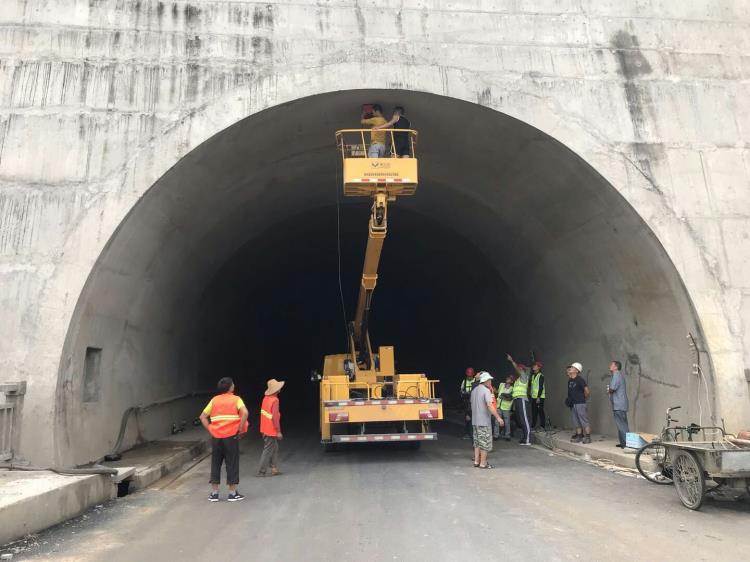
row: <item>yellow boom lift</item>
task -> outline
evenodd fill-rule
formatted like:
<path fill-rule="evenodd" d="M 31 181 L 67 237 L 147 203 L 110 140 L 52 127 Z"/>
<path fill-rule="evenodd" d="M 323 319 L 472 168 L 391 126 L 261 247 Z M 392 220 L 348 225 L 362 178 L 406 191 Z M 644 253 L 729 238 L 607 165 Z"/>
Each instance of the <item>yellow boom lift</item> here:
<path fill-rule="evenodd" d="M 320 383 L 320 418 L 321 440 L 324 444 L 375 442 L 418 442 L 437 439 L 437 434 L 431 430 L 429 421 L 443 419 L 442 400 L 435 397 L 435 380 L 429 380 L 425 374 L 396 373 L 393 346 L 372 347 L 368 330 L 368 323 L 372 300 L 378 277 L 378 267 L 387 231 L 388 205 L 399 197 L 413 195 L 418 185 L 418 162 L 415 154 L 417 131 L 384 129 L 389 138 L 392 151 L 397 139 L 400 145 L 408 137 L 409 157 L 368 158 L 370 130 L 354 129 L 336 131 L 337 145 L 343 159 L 343 183 L 345 196 L 366 196 L 372 199 L 367 244 L 357 306 L 353 321 L 348 326 L 349 353 L 324 356 L 323 375 L 315 376 Z"/>

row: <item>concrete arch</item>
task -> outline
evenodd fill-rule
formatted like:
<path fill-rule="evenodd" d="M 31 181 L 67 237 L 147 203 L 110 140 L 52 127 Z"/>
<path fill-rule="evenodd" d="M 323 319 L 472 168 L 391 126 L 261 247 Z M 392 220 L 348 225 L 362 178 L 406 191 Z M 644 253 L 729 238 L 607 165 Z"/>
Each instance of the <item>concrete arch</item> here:
<path fill-rule="evenodd" d="M 491 336 L 473 334 L 461 343 L 484 363 L 498 362 L 497 344 L 521 351 L 532 341 L 556 373 L 575 348 L 597 366 L 611 355 L 631 354 L 630 363 L 644 387 L 674 389 L 654 398 L 653 389 L 637 391 L 642 400 L 653 400 L 653 408 L 643 408 L 640 423 L 655 424 L 664 401 L 679 395 L 697 410 L 697 379 L 689 379 L 690 359 L 683 340 L 687 329 L 700 334 L 700 291 L 696 315 L 679 274 L 659 241 L 664 222 L 673 220 L 636 160 L 609 150 L 602 133 L 590 130 L 546 99 L 521 92 L 498 98 L 481 82 L 461 72 L 415 67 L 369 67 L 365 77 L 360 65 L 341 64 L 311 78 L 306 71 L 259 80 L 251 92 L 237 92 L 185 117 L 132 153 L 126 165 L 108 179 L 114 189 L 102 195 L 101 214 L 87 213 L 65 247 L 77 258 L 62 263 L 56 278 L 72 296 L 71 286 L 82 286 L 80 299 L 68 299 L 58 320 L 59 340 L 46 342 L 51 359 L 66 341 L 54 396 L 56 428 L 55 457 L 58 462 L 84 462 L 102 454 L 115 438 L 120 411 L 129 405 L 199 387 L 202 374 L 198 356 L 185 355 L 182 361 L 154 359 L 148 370 L 132 356 L 144 352 L 124 345 L 109 364 L 143 377 L 162 369 L 170 372 L 144 394 L 118 375 L 117 399 L 102 407 L 79 405 L 82 351 L 94 335 L 117 339 L 129 331 L 157 325 L 164 294 L 179 295 L 168 304 L 170 322 L 157 328 L 175 337 L 161 340 L 175 355 L 197 347 L 184 345 L 184 339 L 210 336 L 194 328 L 175 333 L 173 326 L 188 323 L 192 311 L 206 323 L 225 319 L 231 305 L 217 297 L 206 300 L 208 288 L 230 296 L 233 277 L 248 278 L 242 267 L 243 258 L 266 254 L 274 248 L 273 224 L 292 229 L 301 221 L 319 234 L 326 228 L 309 211 L 330 212 L 335 155 L 329 143 L 332 129 L 352 122 L 342 108 L 355 107 L 358 100 L 376 97 L 388 103 L 404 99 L 423 135 L 424 186 L 440 196 L 404 205 L 404 213 L 417 227 L 401 241 L 417 245 L 416 230 L 439 231 L 440 246 L 453 247 L 453 263 L 479 263 L 486 281 L 474 288 L 485 300 L 459 303 L 471 311 L 464 317 L 455 309 L 449 317 L 455 321 L 480 316 L 488 307 L 506 311 L 517 330 L 506 330 L 494 321 Z M 523 314 L 540 294 L 560 308 L 551 320 L 538 308 L 529 320 Z M 299 179 L 295 166 L 301 166 L 314 187 L 292 196 L 278 194 Z M 195 235 L 190 228 L 191 213 L 211 208 L 218 214 Z M 610 313 L 631 323 L 618 343 L 604 321 Z M 566 318 L 590 315 L 586 337 L 577 337 Z M 597 238 L 611 251 L 618 265 L 608 272 L 608 256 L 595 255 Z M 587 264 L 585 290 L 576 289 L 576 259 Z M 59 311 L 60 285 L 46 290 L 50 310 Z M 215 198 L 205 191 L 215 180 L 220 169 L 222 193 L 230 199 Z M 102 430 L 101 438 L 77 439 L 92 422 Z M 154 251 L 170 247 L 182 249 L 168 252 L 168 263 L 153 262 Z M 376 89 L 403 73 L 403 89 Z M 239 239 L 229 236 L 249 215 L 254 219 Z M 571 192 L 550 206 L 551 186 Z M 507 211 L 513 207 L 532 212 L 528 222 Z M 269 145 L 246 155 L 236 146 L 256 146 L 264 140 Z M 498 190 L 495 182 L 506 177 L 514 189 Z M 81 242 L 98 230 L 100 246 Z M 472 221 L 477 232 L 461 231 L 461 220 Z M 251 198 L 242 188 L 255 182 L 259 187 Z M 281 247 L 294 251 L 294 241 L 281 237 Z M 595 393 L 602 386 L 597 371 L 592 371 Z M 564 391 L 558 380 L 549 384 L 558 396 Z M 409 256 L 396 254 L 396 261 L 409 267 Z M 586 300 L 603 306 L 582 312 Z M 571 224 L 550 228 L 563 215 Z M 438 290 L 460 281 L 451 275 Z M 426 248 L 427 255 L 439 260 L 439 250 Z M 294 274 L 294 270 L 277 262 L 278 271 Z M 170 282 L 154 273 L 168 269 Z M 543 242 L 529 244 L 536 230 Z M 361 240 L 353 223 L 353 245 Z M 708 273 L 700 281 L 710 286 L 713 278 Z M 605 424 L 605 409 L 595 419 Z M 462 187 L 462 176 L 475 187 Z M 656 312 L 655 302 L 670 313 Z M 205 248 L 221 248 L 208 256 Z M 255 208 L 255 197 L 266 205 Z M 686 382 L 671 382 L 684 374 Z M 113 297 L 112 286 L 123 292 Z"/>

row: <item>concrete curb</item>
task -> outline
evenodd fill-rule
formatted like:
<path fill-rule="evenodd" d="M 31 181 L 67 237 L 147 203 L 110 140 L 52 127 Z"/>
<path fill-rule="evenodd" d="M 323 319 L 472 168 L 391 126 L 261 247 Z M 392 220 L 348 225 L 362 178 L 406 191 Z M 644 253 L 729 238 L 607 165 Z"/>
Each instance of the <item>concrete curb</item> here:
<path fill-rule="evenodd" d="M 17 498 L 7 498 L 0 507 L 0 546 L 55 525 L 82 514 L 91 507 L 117 497 L 117 487 L 114 479 L 108 475 L 64 476 L 44 471 L 29 473 L 6 472 L 2 474 L 0 485 L 10 488 L 12 494 L 17 494 Z M 29 493 L 30 488 L 37 492 Z"/>
<path fill-rule="evenodd" d="M 61 523 L 82 514 L 92 507 L 117 497 L 118 483 L 124 480 L 130 481 L 129 491 L 134 492 L 145 488 L 200 456 L 208 449 L 210 438 L 202 436 L 195 440 L 181 441 L 181 436 L 177 436 L 172 440 L 176 448 L 174 452 L 150 464 L 142 465 L 128 462 L 127 456 L 122 462 L 102 464 L 118 469 L 120 474 L 116 477 L 104 475 L 65 476 L 46 471 L 30 472 L 0 471 L 0 546 Z"/>
<path fill-rule="evenodd" d="M 172 455 L 152 465 L 140 467 L 136 467 L 135 472 L 130 480 L 130 492 L 141 490 L 156 482 L 165 476 L 177 470 L 187 463 L 204 453 L 208 447 L 208 439 L 191 443 L 189 447 L 177 451 Z"/>
<path fill-rule="evenodd" d="M 575 454 L 582 457 L 594 460 L 603 460 L 625 468 L 635 469 L 635 451 L 628 453 L 614 447 L 614 440 L 608 440 L 598 443 L 595 441 L 590 444 L 572 443 L 569 439 L 570 432 L 564 431 L 561 436 L 542 433 L 532 433 L 532 441 L 549 449 L 557 449 Z"/>

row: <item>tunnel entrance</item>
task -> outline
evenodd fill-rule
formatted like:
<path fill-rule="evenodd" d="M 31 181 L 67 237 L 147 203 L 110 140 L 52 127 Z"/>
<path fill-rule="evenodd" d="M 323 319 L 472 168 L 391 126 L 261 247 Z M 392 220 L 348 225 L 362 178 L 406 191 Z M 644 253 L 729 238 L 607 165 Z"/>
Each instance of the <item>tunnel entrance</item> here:
<path fill-rule="evenodd" d="M 690 376 L 692 359 L 684 336 L 701 332 L 690 301 L 676 270 L 653 233 L 617 190 L 572 151 L 533 127 L 485 107 L 434 94 L 394 90 L 366 90 L 328 93 L 298 100 L 250 116 L 200 145 L 169 170 L 133 208 L 101 254 L 78 303 L 63 352 L 56 403 L 58 456 L 76 464 L 100 457 L 117 437 L 121 413 L 131 406 L 213 388 L 220 376 L 231 375 L 249 404 L 259 400 L 267 378 L 287 379 L 284 408 L 317 427 L 317 387 L 309 382 L 309 370 L 320 367 L 324 354 L 346 351 L 338 270 L 340 241 L 342 299 L 349 313 L 353 310 L 365 244 L 369 202 L 343 200 L 334 130 L 357 125 L 359 104 L 377 101 L 388 107 L 404 105 L 414 127 L 419 130 L 420 188 L 417 196 L 392 206 L 371 326 L 373 345 L 395 345 L 399 371 L 423 372 L 443 381 L 440 391 L 445 400 L 455 399 L 464 366 L 471 365 L 503 377 L 509 371 L 505 352 L 524 359 L 532 351 L 545 362 L 548 408 L 555 424 L 566 425 L 564 366 L 580 360 L 595 397 L 590 408 L 596 431 L 613 431 L 604 389 L 608 360 L 620 358 L 630 376 L 633 426 L 657 428 L 664 407 L 681 402 L 693 417 L 709 391 Z M 165 434 L 174 419 L 195 415 L 203 398 L 182 400 L 141 423 L 141 439 Z M 84 401 L 86 349 L 99 349 L 97 397 Z"/>

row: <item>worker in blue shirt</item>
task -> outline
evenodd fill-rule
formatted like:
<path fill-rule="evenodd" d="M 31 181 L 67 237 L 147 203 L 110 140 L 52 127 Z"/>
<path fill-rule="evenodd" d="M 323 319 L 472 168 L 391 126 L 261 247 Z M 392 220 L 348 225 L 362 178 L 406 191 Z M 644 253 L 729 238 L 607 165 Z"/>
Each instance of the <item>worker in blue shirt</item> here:
<path fill-rule="evenodd" d="M 629 430 L 627 415 L 629 405 L 625 378 L 621 371 L 622 366 L 619 361 L 614 360 L 609 363 L 609 368 L 612 378 L 607 388 L 612 406 L 614 419 L 617 427 L 619 442 L 616 446 L 624 449 L 626 444 L 626 435 Z"/>

